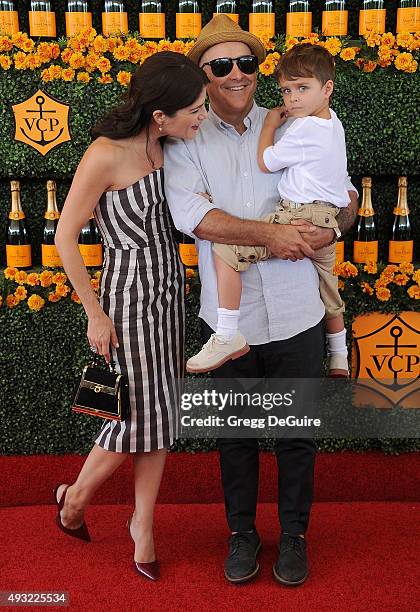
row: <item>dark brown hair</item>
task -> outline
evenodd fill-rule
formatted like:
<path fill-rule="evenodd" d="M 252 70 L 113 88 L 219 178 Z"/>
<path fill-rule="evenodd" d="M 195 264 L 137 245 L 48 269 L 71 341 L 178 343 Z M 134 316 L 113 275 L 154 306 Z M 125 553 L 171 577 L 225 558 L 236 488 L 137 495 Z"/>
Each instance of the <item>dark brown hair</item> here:
<path fill-rule="evenodd" d="M 275 75 L 277 80 L 281 79 L 292 80 L 301 77 L 314 77 L 324 85 L 329 79 L 334 81 L 335 75 L 335 65 L 334 58 L 328 50 L 318 45 L 314 45 L 310 43 L 301 43 L 295 45 L 282 56 L 276 68 Z"/>
<path fill-rule="evenodd" d="M 166 51 L 151 55 L 133 74 L 129 88 L 121 104 L 112 110 L 100 121 L 96 124 L 91 133 L 94 139 L 100 136 L 104 136 L 116 140 L 138 135 L 144 128 L 148 129 L 154 111 L 159 110 L 172 117 L 177 111 L 194 103 L 208 82 L 205 72 L 184 55 L 174 52 Z"/>

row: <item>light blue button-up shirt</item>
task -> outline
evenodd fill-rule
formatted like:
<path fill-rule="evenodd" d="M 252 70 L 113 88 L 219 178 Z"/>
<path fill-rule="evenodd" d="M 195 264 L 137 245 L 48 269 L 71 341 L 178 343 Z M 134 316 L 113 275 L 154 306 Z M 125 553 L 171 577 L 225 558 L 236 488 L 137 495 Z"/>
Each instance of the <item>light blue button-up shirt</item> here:
<path fill-rule="evenodd" d="M 167 139 L 164 152 L 165 192 L 175 225 L 182 232 L 193 236 L 194 230 L 210 210 L 217 208 L 241 219 L 254 219 L 262 217 L 273 211 L 279 198 L 277 187 L 279 173 L 267 174 L 260 171 L 257 161 L 257 152 L 259 136 L 267 110 L 254 104 L 244 123 L 247 129 L 243 134 L 239 134 L 234 127 L 224 122 L 210 109 L 208 121 L 203 122 L 196 138 L 192 140 Z M 295 262 L 273 258 L 267 261 L 254 264 L 241 276 L 243 286 L 240 313 L 239 327 L 249 344 L 257 345 L 292 337 L 316 325 L 323 318 L 325 310 L 319 294 L 319 282 L 318 275 L 310 259 L 306 258 Z M 199 255 L 199 271 L 202 285 L 200 315 L 213 330 L 216 326 L 218 301 L 216 277 L 210 241 L 196 239 Z M 212 204 L 197 193 L 206 192 L 212 196 Z M 279 139 L 286 128 L 282 126 L 276 135 Z M 354 189 L 349 181 L 349 189 Z"/>

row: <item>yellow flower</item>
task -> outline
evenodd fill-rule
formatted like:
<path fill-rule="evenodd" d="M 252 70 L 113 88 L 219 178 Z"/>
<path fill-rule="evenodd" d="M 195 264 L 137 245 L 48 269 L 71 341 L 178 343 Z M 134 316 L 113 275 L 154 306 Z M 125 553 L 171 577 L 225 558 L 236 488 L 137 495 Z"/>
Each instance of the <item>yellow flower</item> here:
<path fill-rule="evenodd" d="M 11 294 L 7 296 L 6 300 L 6 304 L 10 309 L 16 306 L 19 302 L 15 296 Z"/>
<path fill-rule="evenodd" d="M 412 280 L 418 284 L 419 286 L 420 284 L 420 268 L 413 273 Z"/>
<path fill-rule="evenodd" d="M 0 294 L 0 308 L 2 306 L 3 300 L 2 296 Z"/>
<path fill-rule="evenodd" d="M 91 285 L 94 291 L 98 291 L 99 286 L 99 282 L 97 278 L 91 278 Z"/>
<path fill-rule="evenodd" d="M 358 270 L 356 266 L 347 260 L 346 262 L 341 263 L 334 266 L 334 274 L 338 276 L 341 276 L 345 278 L 350 277 L 354 277 L 358 275 Z"/>
<path fill-rule="evenodd" d="M 96 63 L 100 57 L 96 54 L 94 53 L 90 53 L 86 56 L 85 61 L 85 66 L 87 71 L 90 72 L 94 71 L 96 68 Z"/>
<path fill-rule="evenodd" d="M 62 70 L 61 77 L 63 81 L 69 82 L 73 80 L 74 80 L 75 75 L 75 71 L 71 68 L 66 68 Z"/>
<path fill-rule="evenodd" d="M 27 279 L 27 274 L 26 272 L 22 270 L 18 270 L 16 273 L 14 278 L 15 282 L 21 285 L 25 284 Z"/>
<path fill-rule="evenodd" d="M 397 45 L 400 47 L 410 49 L 414 41 L 413 35 L 411 33 L 407 32 L 402 32 L 397 34 L 396 41 Z"/>
<path fill-rule="evenodd" d="M 45 303 L 45 301 L 41 296 L 33 294 L 29 298 L 27 304 L 28 302 L 28 307 L 33 311 L 38 311 L 42 309 Z"/>
<path fill-rule="evenodd" d="M 39 56 L 34 54 L 29 54 L 26 59 L 26 66 L 28 69 L 35 70 L 35 69 L 40 67 L 41 65 L 41 60 Z"/>
<path fill-rule="evenodd" d="M 363 71 L 369 73 L 374 71 L 377 65 L 377 62 L 369 60 L 365 62 L 363 66 Z"/>
<path fill-rule="evenodd" d="M 388 264 L 384 269 L 382 273 L 382 274 L 387 273 L 392 273 L 392 274 L 398 271 L 399 267 L 397 265 L 393 264 Z"/>
<path fill-rule="evenodd" d="M 379 46 L 381 43 L 381 35 L 373 31 L 369 31 L 364 35 L 367 45 L 371 47 Z"/>
<path fill-rule="evenodd" d="M 62 284 L 64 284 L 67 280 L 67 275 L 63 272 L 58 272 L 54 274 L 52 278 L 52 282 L 57 285 Z"/>
<path fill-rule="evenodd" d="M 406 73 L 413 73 L 417 71 L 418 63 L 416 60 L 413 60 L 407 67 L 405 70 Z"/>
<path fill-rule="evenodd" d="M 167 51 L 171 51 L 172 49 L 171 42 L 168 40 L 164 40 L 166 39 L 159 41 L 158 46 L 158 52 Z"/>
<path fill-rule="evenodd" d="M 13 43 L 12 42 L 8 36 L 0 36 L 0 52 L 9 51 L 11 51 L 13 47 Z"/>
<path fill-rule="evenodd" d="M 69 292 L 70 292 L 70 288 L 68 285 L 64 284 L 58 284 L 56 287 L 56 294 L 60 296 L 61 297 L 66 297 Z"/>
<path fill-rule="evenodd" d="M 185 47 L 184 42 L 179 40 L 175 40 L 172 44 L 171 49 L 172 51 L 177 52 L 183 54 L 185 51 Z"/>
<path fill-rule="evenodd" d="M 102 274 L 102 272 L 103 271 L 99 270 L 94 273 L 93 277 L 98 279 L 99 280 Z"/>
<path fill-rule="evenodd" d="M 189 279 L 194 277 L 195 276 L 195 272 L 194 269 L 190 268 L 187 268 L 186 271 L 186 278 Z"/>
<path fill-rule="evenodd" d="M 23 43 L 28 39 L 28 35 L 25 33 L 19 32 L 12 35 L 12 42 L 16 47 L 21 48 L 22 48 Z"/>
<path fill-rule="evenodd" d="M 398 285 L 402 286 L 406 285 L 409 280 L 409 279 L 408 275 L 404 274 L 396 274 L 393 280 L 394 283 Z"/>
<path fill-rule="evenodd" d="M 393 275 L 392 275 L 389 277 L 386 276 L 382 274 L 379 279 L 376 280 L 374 284 L 375 289 L 377 289 L 382 287 L 386 287 L 393 279 Z"/>
<path fill-rule="evenodd" d="M 323 46 L 334 56 L 336 55 L 341 51 L 342 47 L 341 41 L 336 37 L 329 37 L 325 42 Z"/>
<path fill-rule="evenodd" d="M 77 75 L 77 79 L 79 82 L 88 83 L 91 79 L 92 78 L 89 74 L 88 72 L 79 72 Z"/>
<path fill-rule="evenodd" d="M 35 45 L 34 41 L 28 38 L 29 39 L 27 39 L 23 41 L 21 46 L 22 50 L 28 53 L 33 51 Z"/>
<path fill-rule="evenodd" d="M 41 73 L 41 78 L 43 82 L 49 82 L 53 80 L 53 78 L 49 69 L 44 69 Z"/>
<path fill-rule="evenodd" d="M 69 63 L 70 60 L 73 55 L 73 51 L 71 48 L 67 48 L 61 52 L 61 57 L 64 63 Z"/>
<path fill-rule="evenodd" d="M 6 55 L 2 54 L 1 56 L 0 54 L 0 67 L 4 70 L 9 70 L 12 64 L 12 61 L 10 57 Z"/>
<path fill-rule="evenodd" d="M 13 56 L 15 67 L 15 69 L 20 70 L 24 70 L 27 66 L 26 61 L 27 57 L 26 54 L 21 51 L 19 51 Z"/>
<path fill-rule="evenodd" d="M 118 45 L 119 44 L 121 43 L 121 39 L 116 37 L 111 36 L 108 40 L 108 51 L 112 53 Z"/>
<path fill-rule="evenodd" d="M 401 273 L 406 274 L 413 274 L 414 270 L 414 267 L 412 263 L 410 262 L 401 262 L 399 265 L 399 269 Z"/>
<path fill-rule="evenodd" d="M 420 299 L 420 287 L 417 285 L 413 285 L 408 288 L 407 292 L 411 299 Z"/>
<path fill-rule="evenodd" d="M 76 292 L 73 290 L 71 294 L 71 300 L 78 304 L 81 304 L 81 301 Z"/>
<path fill-rule="evenodd" d="M 93 42 L 93 47 L 95 51 L 96 52 L 100 54 L 107 52 L 109 47 L 108 42 L 103 36 L 99 35 L 98 35 Z"/>
<path fill-rule="evenodd" d="M 44 287 L 49 287 L 53 282 L 53 273 L 50 271 L 44 271 L 40 273 L 39 277 L 41 286 Z"/>
<path fill-rule="evenodd" d="M 338 282 L 338 288 L 339 290 L 343 290 L 345 288 L 345 284 L 343 280 L 341 279 L 339 279 Z"/>
<path fill-rule="evenodd" d="M 347 47 L 342 50 L 340 54 L 341 59 L 345 61 L 350 61 L 354 59 L 356 55 L 358 47 Z"/>
<path fill-rule="evenodd" d="M 57 59 L 60 55 L 60 48 L 58 44 L 59 43 L 50 43 L 50 45 L 51 55 L 52 59 Z"/>
<path fill-rule="evenodd" d="M 76 52 L 78 53 L 73 53 L 69 60 L 69 64 L 71 68 L 75 69 L 79 69 L 85 66 L 85 58 L 81 52 Z"/>
<path fill-rule="evenodd" d="M 37 52 L 40 58 L 44 60 L 50 60 L 52 56 L 52 49 L 49 43 L 45 42 L 40 42 L 37 48 Z"/>
<path fill-rule="evenodd" d="M 29 273 L 27 277 L 26 284 L 33 286 L 39 285 L 39 277 L 37 273 Z"/>
<path fill-rule="evenodd" d="M 372 287 L 366 282 L 362 282 L 361 285 L 363 293 L 365 293 L 369 295 L 373 295 L 374 291 Z"/>
<path fill-rule="evenodd" d="M 266 76 L 272 75 L 275 69 L 275 65 L 273 61 L 270 61 L 267 57 L 264 62 L 259 65 L 259 69 L 260 73 Z"/>
<path fill-rule="evenodd" d="M 117 75 L 117 80 L 120 84 L 124 86 L 128 86 L 131 80 L 132 76 L 131 72 L 125 71 L 119 71 Z"/>
<path fill-rule="evenodd" d="M 406 71 L 412 63 L 414 59 L 412 54 L 407 52 L 405 53 L 400 53 L 396 58 L 394 64 L 397 69 L 402 71 Z"/>
<path fill-rule="evenodd" d="M 16 290 L 14 294 L 17 300 L 20 301 L 26 299 L 27 295 L 27 291 L 25 287 L 21 286 L 19 286 Z"/>
<path fill-rule="evenodd" d="M 123 61 L 127 60 L 130 54 L 130 52 L 123 44 L 122 46 L 116 47 L 113 52 L 113 55 L 115 59 L 119 61 Z"/>
<path fill-rule="evenodd" d="M 385 287 L 378 287 L 376 290 L 376 296 L 378 300 L 383 301 L 388 301 L 391 295 L 391 293 L 389 289 Z"/>
<path fill-rule="evenodd" d="M 364 265 L 364 266 L 363 270 L 369 274 L 376 274 L 377 272 L 377 264 L 374 262 L 369 262 Z"/>
<path fill-rule="evenodd" d="M 387 32 L 387 33 L 382 34 L 381 39 L 381 45 L 385 45 L 386 46 L 391 47 L 394 45 L 395 41 L 395 37 L 391 32 Z"/>
<path fill-rule="evenodd" d="M 113 82 L 113 80 L 110 74 L 104 74 L 100 77 L 98 77 L 97 81 L 103 84 L 108 84 Z"/>
<path fill-rule="evenodd" d="M 61 296 L 55 292 L 50 292 L 48 295 L 48 299 L 49 301 L 54 303 L 59 301 L 61 300 Z"/>
<path fill-rule="evenodd" d="M 96 61 L 96 66 L 99 70 L 101 72 L 104 74 L 109 72 L 111 68 L 111 65 L 110 60 L 102 56 Z"/>
<path fill-rule="evenodd" d="M 18 271 L 18 269 L 14 267 L 7 267 L 6 269 L 5 267 L 4 274 L 5 278 L 9 280 L 13 280 L 15 277 L 15 276 Z"/>
<path fill-rule="evenodd" d="M 299 42 L 297 38 L 293 37 L 286 37 L 286 50 L 288 50 Z"/>

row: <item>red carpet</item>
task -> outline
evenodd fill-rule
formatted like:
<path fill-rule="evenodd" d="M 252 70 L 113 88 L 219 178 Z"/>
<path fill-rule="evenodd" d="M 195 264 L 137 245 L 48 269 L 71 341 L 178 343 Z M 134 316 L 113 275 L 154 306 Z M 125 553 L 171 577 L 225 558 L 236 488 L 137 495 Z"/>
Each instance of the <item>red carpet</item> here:
<path fill-rule="evenodd" d="M 67 590 L 70 594 L 72 611 L 141 612 L 250 611 L 319 612 L 360 612 L 371 611 L 410 612 L 418 609 L 418 542 L 414 539 L 418 522 L 418 505 L 410 503 L 321 503 L 315 504 L 308 538 L 311 572 L 307 583 L 296 589 L 282 587 L 272 579 L 271 567 L 277 556 L 276 548 L 278 523 L 274 504 L 263 504 L 259 507 L 258 526 L 264 547 L 260 555 L 261 573 L 253 583 L 235 587 L 225 581 L 222 571 L 227 535 L 222 504 L 157 506 L 155 534 L 163 577 L 159 583 L 150 583 L 135 574 L 131 564 L 133 546 L 123 525 L 132 508 L 124 506 L 91 506 L 86 516 L 94 542 L 88 544 L 68 538 L 55 528 L 53 507 L 0 509 L 0 590 Z"/>

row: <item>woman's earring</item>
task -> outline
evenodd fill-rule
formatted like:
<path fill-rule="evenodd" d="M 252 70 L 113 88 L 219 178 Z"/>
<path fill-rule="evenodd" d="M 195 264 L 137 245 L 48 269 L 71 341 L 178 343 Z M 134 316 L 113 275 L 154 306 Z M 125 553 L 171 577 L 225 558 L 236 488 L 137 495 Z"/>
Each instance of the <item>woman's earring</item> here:
<path fill-rule="evenodd" d="M 160 132 L 162 132 L 162 128 L 163 129 L 161 125 L 160 124 L 158 128 Z"/>

